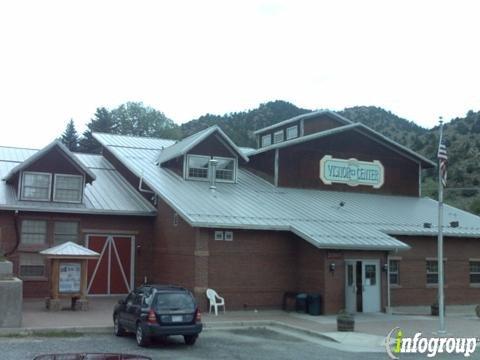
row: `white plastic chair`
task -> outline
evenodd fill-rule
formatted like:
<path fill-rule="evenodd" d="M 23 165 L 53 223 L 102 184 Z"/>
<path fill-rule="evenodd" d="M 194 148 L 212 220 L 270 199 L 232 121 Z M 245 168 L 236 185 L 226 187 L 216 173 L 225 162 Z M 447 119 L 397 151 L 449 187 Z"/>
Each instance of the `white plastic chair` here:
<path fill-rule="evenodd" d="M 223 297 L 220 297 L 216 291 L 212 289 L 207 289 L 206 294 L 207 297 L 209 301 L 209 312 L 210 314 L 213 306 L 215 313 L 216 316 L 218 316 L 218 307 L 222 307 L 223 305 L 223 311 L 225 314 L 225 301 Z"/>

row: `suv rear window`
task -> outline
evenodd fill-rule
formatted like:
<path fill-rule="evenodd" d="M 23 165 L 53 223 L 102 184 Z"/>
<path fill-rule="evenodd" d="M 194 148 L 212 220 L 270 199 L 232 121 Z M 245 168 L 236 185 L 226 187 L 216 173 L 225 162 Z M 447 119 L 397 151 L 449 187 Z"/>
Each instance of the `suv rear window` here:
<path fill-rule="evenodd" d="M 184 310 L 193 312 L 195 309 L 195 304 L 192 296 L 186 293 L 157 293 L 155 299 L 153 307 L 157 310 L 155 311 L 164 311 L 168 310 L 171 311 Z"/>

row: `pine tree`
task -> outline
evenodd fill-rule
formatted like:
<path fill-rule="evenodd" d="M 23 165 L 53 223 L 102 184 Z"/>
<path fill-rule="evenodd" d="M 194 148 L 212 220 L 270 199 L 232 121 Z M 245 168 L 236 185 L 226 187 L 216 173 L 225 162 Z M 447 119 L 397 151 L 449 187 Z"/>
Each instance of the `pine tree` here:
<path fill-rule="evenodd" d="M 111 113 L 104 107 L 100 107 L 102 108 L 97 108 L 94 117 L 87 126 L 87 130 L 83 133 L 82 137 L 79 142 L 79 149 L 81 152 L 92 153 L 99 153 L 101 148 L 98 142 L 92 137 L 92 132 L 111 133 L 116 133 L 116 127 L 115 123 L 112 118 Z"/>
<path fill-rule="evenodd" d="M 73 119 L 71 119 L 67 124 L 66 128 L 61 138 L 62 143 L 65 144 L 70 151 L 76 151 L 78 148 L 79 137 L 74 124 Z"/>

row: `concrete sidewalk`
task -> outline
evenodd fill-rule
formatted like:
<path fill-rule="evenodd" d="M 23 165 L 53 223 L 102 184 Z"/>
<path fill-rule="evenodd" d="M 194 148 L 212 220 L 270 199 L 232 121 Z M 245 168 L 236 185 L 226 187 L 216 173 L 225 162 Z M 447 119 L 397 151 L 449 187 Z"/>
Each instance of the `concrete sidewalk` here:
<path fill-rule="evenodd" d="M 247 310 L 245 311 L 229 311 L 218 316 L 203 313 L 203 321 L 206 330 L 217 330 L 244 327 L 269 327 L 274 329 L 293 332 L 302 336 L 330 341 L 344 345 L 345 349 L 349 348 L 366 351 L 379 351 L 384 349 L 384 339 L 388 332 L 398 325 L 404 332 L 405 336 L 411 336 L 420 331 L 426 336 L 431 336 L 438 328 L 438 318 L 424 315 L 396 315 L 379 313 L 371 314 L 356 314 L 355 319 L 355 333 L 340 333 L 336 331 L 336 315 L 320 316 L 314 316 L 277 310 Z M 89 312 L 65 310 L 58 312 L 50 312 L 45 309 L 43 300 L 25 300 L 23 304 L 23 317 L 22 328 L 12 329 L 0 329 L 0 335 L 39 332 L 65 331 L 84 332 L 112 332 L 112 311 L 119 298 L 107 297 L 90 298 Z M 472 314 L 458 313 L 449 313 L 446 318 L 447 331 L 449 335 L 457 337 L 480 337 L 480 320 Z"/>

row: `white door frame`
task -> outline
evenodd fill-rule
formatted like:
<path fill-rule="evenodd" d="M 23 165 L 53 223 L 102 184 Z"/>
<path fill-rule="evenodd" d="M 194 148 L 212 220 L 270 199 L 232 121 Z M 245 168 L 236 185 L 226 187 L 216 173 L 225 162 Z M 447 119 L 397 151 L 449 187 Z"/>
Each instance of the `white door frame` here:
<path fill-rule="evenodd" d="M 129 280 L 129 284 L 126 284 L 129 292 L 133 289 L 134 285 L 135 271 L 135 251 L 136 247 L 135 244 L 136 240 L 134 235 L 124 234 L 114 234 L 106 233 L 98 234 L 94 233 L 90 233 L 85 235 L 85 247 L 89 248 L 88 247 L 89 243 L 89 237 L 106 237 L 107 239 L 101 253 L 101 257 L 110 241 L 113 242 L 113 238 L 118 237 L 130 238 L 131 244 L 131 249 L 130 270 L 129 279 L 123 279 L 125 280 Z M 111 246 L 108 246 L 109 251 L 108 256 L 108 263 L 107 286 L 107 294 L 88 294 L 94 278 L 98 269 L 100 262 L 97 262 L 97 266 L 93 272 L 91 281 L 87 287 L 87 292 L 88 296 L 102 297 L 113 296 L 127 295 L 129 293 L 122 294 L 118 294 L 110 295 L 110 280 L 112 248 Z M 121 266 L 120 262 L 118 266 Z M 123 274 L 126 276 L 128 274 Z"/>
<path fill-rule="evenodd" d="M 354 307 L 353 312 L 356 312 L 357 306 L 356 293 L 357 289 L 356 284 L 356 270 L 357 262 L 361 261 L 362 265 L 362 302 L 363 306 L 362 312 L 366 312 L 365 309 L 365 305 L 367 300 L 365 295 L 365 286 L 366 282 L 365 275 L 365 265 L 376 264 L 376 283 L 378 291 L 378 308 L 374 311 L 366 311 L 369 312 L 377 312 L 381 311 L 381 287 L 382 289 L 381 276 L 380 259 L 349 258 L 344 260 L 345 264 L 345 309 L 352 307 L 350 303 L 349 305 L 349 300 L 354 303 Z M 348 290 L 352 290 L 348 285 L 348 264 L 353 264 L 353 295 L 351 292 L 350 294 L 354 299 L 347 299 L 348 294 L 349 296 Z"/>

